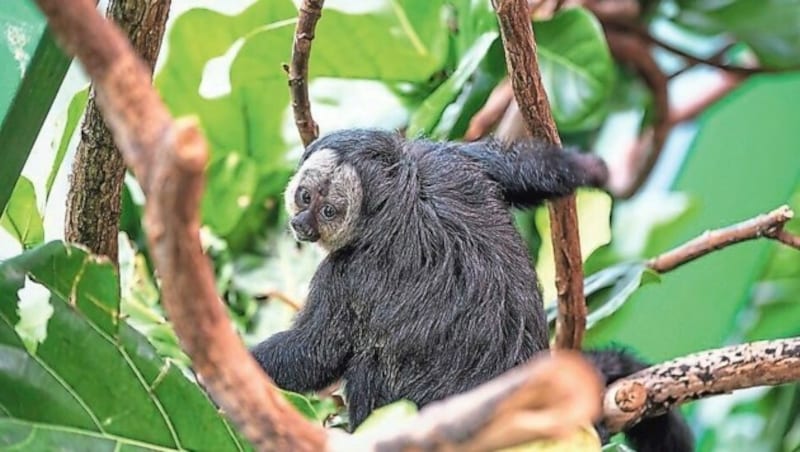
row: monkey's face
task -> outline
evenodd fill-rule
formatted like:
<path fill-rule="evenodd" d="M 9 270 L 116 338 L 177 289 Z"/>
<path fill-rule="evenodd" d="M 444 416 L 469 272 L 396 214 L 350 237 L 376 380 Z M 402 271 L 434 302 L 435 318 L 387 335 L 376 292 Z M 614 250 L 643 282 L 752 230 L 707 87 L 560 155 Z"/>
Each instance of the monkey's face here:
<path fill-rule="evenodd" d="M 356 220 L 361 207 L 362 195 L 361 182 L 354 168 L 347 163 L 339 164 L 335 151 L 328 149 L 321 149 L 310 156 L 302 165 L 289 183 L 285 193 L 285 205 L 291 217 L 290 225 L 296 239 L 300 241 L 317 242 L 324 248 L 330 251 L 340 248 L 352 240 Z"/>

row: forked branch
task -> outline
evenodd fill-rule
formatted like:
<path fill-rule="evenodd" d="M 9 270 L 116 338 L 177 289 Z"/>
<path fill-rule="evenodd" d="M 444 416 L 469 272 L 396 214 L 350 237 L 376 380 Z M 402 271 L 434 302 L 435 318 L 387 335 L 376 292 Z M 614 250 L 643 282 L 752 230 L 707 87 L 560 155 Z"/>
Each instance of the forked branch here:
<path fill-rule="evenodd" d="M 647 264 L 651 269 L 660 273 L 667 272 L 716 250 L 726 247 L 733 244 L 762 237 L 770 238 L 800 250 L 800 237 L 795 236 L 783 230 L 784 225 L 793 218 L 794 213 L 788 206 L 784 205 L 770 212 L 724 228 L 708 231 L 688 242 L 649 260 Z"/>

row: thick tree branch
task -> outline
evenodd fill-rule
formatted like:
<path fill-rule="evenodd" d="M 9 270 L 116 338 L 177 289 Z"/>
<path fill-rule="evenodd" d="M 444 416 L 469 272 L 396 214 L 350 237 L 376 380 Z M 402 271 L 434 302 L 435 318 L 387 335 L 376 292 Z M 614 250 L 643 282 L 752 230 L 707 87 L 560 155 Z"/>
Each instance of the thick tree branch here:
<path fill-rule="evenodd" d="M 298 21 L 296 27 L 292 52 L 291 64 L 284 67 L 289 77 L 289 85 L 292 98 L 292 106 L 296 125 L 304 146 L 306 146 L 316 139 L 319 133 L 318 126 L 312 116 L 308 88 L 308 67 L 312 41 L 315 36 L 314 32 L 316 24 L 321 16 L 324 0 L 304 0 L 299 9 Z"/>
<path fill-rule="evenodd" d="M 770 212 L 725 228 L 708 231 L 696 238 L 688 242 L 649 260 L 647 264 L 649 268 L 660 273 L 667 272 L 716 250 L 744 241 L 764 237 L 776 240 L 799 249 L 800 238 L 794 236 L 783 230 L 783 226 L 793 217 L 794 213 L 788 206 L 784 205 Z"/>
<path fill-rule="evenodd" d="M 67 199 L 65 237 L 67 241 L 83 244 L 96 254 L 108 256 L 113 264 L 117 265 L 118 238 L 121 204 L 121 195 L 125 171 L 125 164 L 95 103 L 94 89 L 92 89 L 81 130 L 81 138 L 76 151 Z M 120 26 L 136 51 L 146 63 L 151 75 L 162 43 L 171 1 L 123 0 L 111 0 L 107 8 L 107 16 Z"/>
<path fill-rule="evenodd" d="M 536 54 L 536 47 L 526 0 L 492 0 L 497 13 L 510 77 L 516 100 L 530 135 L 557 145 L 561 143 L 550 109 L 546 93 L 542 84 Z M 586 306 L 583 291 L 583 273 L 575 199 L 574 194 L 548 203 L 556 268 L 556 285 L 558 296 L 558 315 L 556 327 L 556 347 L 580 349 L 585 329 Z"/>
<path fill-rule="evenodd" d="M 564 437 L 600 414 L 599 394 L 603 391 L 598 374 L 578 353 L 566 350 L 555 352 L 552 356 L 546 351 L 526 364 L 507 372 L 496 379 L 473 390 L 430 405 L 422 410 L 414 420 L 399 426 L 393 425 L 390 431 L 378 431 L 354 444 L 352 437 L 336 445 L 342 450 L 418 451 L 425 450 L 491 451 L 509 447 L 536 439 Z"/>
<path fill-rule="evenodd" d="M 604 422 L 610 431 L 617 432 L 635 425 L 642 418 L 662 414 L 671 408 L 687 401 L 757 386 L 781 384 L 800 380 L 800 337 L 784 340 L 764 341 L 728 347 L 694 354 L 651 367 L 613 383 L 606 392 L 604 400 Z"/>

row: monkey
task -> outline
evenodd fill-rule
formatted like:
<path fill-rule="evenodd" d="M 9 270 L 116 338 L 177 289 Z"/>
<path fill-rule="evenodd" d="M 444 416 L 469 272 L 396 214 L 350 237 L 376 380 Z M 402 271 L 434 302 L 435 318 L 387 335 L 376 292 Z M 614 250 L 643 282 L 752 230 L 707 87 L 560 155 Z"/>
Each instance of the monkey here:
<path fill-rule="evenodd" d="M 601 188 L 608 178 L 607 166 L 598 156 L 552 145 L 532 138 L 509 143 L 491 137 L 467 143 L 403 138 L 400 134 L 377 129 L 346 129 L 318 138 L 307 147 L 285 191 L 285 207 L 291 217 L 289 227 L 297 241 L 318 243 L 327 253 L 310 281 L 307 300 L 289 329 L 270 336 L 250 349 L 254 358 L 279 387 L 296 392 L 317 391 L 343 379 L 351 432 L 375 409 L 403 398 L 420 407 L 478 386 L 548 349 L 548 328 L 539 284 L 526 244 L 514 225 L 513 210 L 539 206 L 545 201 L 570 194 L 580 187 Z M 650 438 L 629 438 L 641 451 L 691 451 L 688 428 L 680 417 L 671 413 L 647 421 L 656 428 L 642 429 Z M 606 384 L 645 366 L 624 353 L 605 351 L 589 355 L 601 374 L 607 366 Z"/>

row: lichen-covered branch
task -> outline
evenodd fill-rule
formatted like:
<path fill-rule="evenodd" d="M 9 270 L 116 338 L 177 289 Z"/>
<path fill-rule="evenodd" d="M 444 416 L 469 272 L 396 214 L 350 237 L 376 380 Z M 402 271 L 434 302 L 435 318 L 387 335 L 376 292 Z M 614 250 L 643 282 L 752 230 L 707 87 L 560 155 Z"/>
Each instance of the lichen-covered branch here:
<path fill-rule="evenodd" d="M 613 383 L 606 392 L 604 400 L 604 424 L 614 433 L 635 425 L 640 419 L 664 413 L 669 409 L 687 401 L 757 386 L 781 384 L 800 380 L 800 337 L 782 340 L 764 341 L 727 347 L 690 355 L 651 367 Z"/>
<path fill-rule="evenodd" d="M 795 216 L 793 212 L 786 204 L 770 212 L 725 228 L 708 231 L 696 238 L 688 242 L 649 260 L 647 264 L 649 268 L 660 273 L 667 272 L 707 254 L 711 252 L 739 242 L 765 237 L 776 240 L 799 249 L 800 238 L 783 231 L 783 225 Z"/>
<path fill-rule="evenodd" d="M 67 201 L 65 239 L 70 242 L 84 244 L 95 254 L 107 256 L 116 266 L 118 250 L 118 238 L 121 204 L 121 195 L 125 171 L 125 164 L 96 105 L 94 91 L 92 89 L 81 129 L 81 139 L 78 145 L 73 164 Z M 123 0 L 110 0 L 106 13 L 123 31 L 140 57 L 145 61 L 151 75 L 161 46 L 171 1 Z"/>
<path fill-rule="evenodd" d="M 541 79 L 536 54 L 536 46 L 526 0 L 492 0 L 497 11 L 510 79 L 519 109 L 529 132 L 533 136 L 557 145 L 561 143 Z M 575 199 L 573 194 L 548 203 L 556 270 L 556 286 L 558 297 L 558 315 L 556 325 L 556 348 L 580 349 L 585 330 L 586 308 L 583 292 L 583 271 Z"/>
<path fill-rule="evenodd" d="M 320 17 L 324 0 L 303 0 L 299 10 L 292 51 L 291 64 L 284 67 L 288 74 L 295 123 L 304 146 L 306 146 L 316 139 L 319 133 L 318 125 L 312 118 L 308 87 L 308 71 L 310 52 L 316 24 Z"/>
<path fill-rule="evenodd" d="M 218 299 L 209 260 L 202 252 L 199 235 L 199 204 L 203 186 L 203 173 L 207 158 L 207 146 L 197 126 L 189 121 L 173 121 L 151 84 L 149 69 L 136 54 L 121 32 L 97 14 L 92 0 L 36 0 L 66 50 L 76 55 L 95 84 L 96 101 L 127 163 L 133 170 L 147 196 L 146 209 L 147 231 L 151 253 L 162 281 L 162 300 L 184 348 L 213 398 L 259 450 L 322 450 L 326 437 L 322 429 L 305 421 L 284 399 L 250 356 L 232 327 L 223 304 Z"/>

